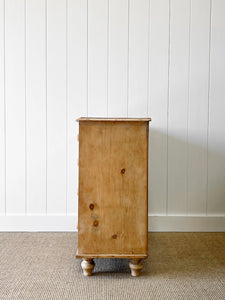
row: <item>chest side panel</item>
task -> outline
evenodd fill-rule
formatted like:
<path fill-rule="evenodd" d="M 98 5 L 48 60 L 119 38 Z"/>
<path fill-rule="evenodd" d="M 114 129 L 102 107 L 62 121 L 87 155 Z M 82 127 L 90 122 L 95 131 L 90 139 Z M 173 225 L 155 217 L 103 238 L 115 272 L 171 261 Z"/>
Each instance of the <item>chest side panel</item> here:
<path fill-rule="evenodd" d="M 79 138 L 79 208 L 78 231 L 78 252 L 85 254 L 147 254 L 147 191 L 148 147 L 148 122 L 86 122 L 80 123 Z"/>

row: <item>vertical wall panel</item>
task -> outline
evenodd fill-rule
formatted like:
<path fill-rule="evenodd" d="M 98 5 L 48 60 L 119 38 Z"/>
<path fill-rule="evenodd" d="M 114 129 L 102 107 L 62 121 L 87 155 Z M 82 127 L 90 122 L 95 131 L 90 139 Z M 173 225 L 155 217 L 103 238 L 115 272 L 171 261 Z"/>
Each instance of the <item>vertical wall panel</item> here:
<path fill-rule="evenodd" d="M 208 214 L 213 215 L 219 214 L 220 215 L 225 213 L 225 127 L 224 123 L 225 101 L 225 22 L 225 18 L 224 14 L 225 10 L 225 2 L 222 0 L 212 0 L 212 16 L 211 39 L 211 78 L 209 106 L 209 126 L 208 149 Z"/>
<path fill-rule="evenodd" d="M 128 66 L 128 0 L 109 0 L 109 47 L 108 51 L 109 55 L 108 62 L 109 60 L 108 87 L 108 116 L 117 117 L 123 117 L 127 116 L 127 86 L 128 74 L 127 70 Z"/>
<path fill-rule="evenodd" d="M 87 0 L 76 0 L 78 1 L 68 0 L 68 59 L 67 63 L 68 69 L 68 158 L 67 163 L 68 171 L 67 176 L 68 180 L 67 191 L 67 214 L 72 214 L 77 213 L 78 174 L 78 143 L 77 139 L 78 131 L 78 124 L 75 120 L 79 117 L 86 116 L 87 112 Z"/>
<path fill-rule="evenodd" d="M 149 78 L 149 114 L 153 119 L 150 125 L 150 153 L 149 162 L 150 166 L 149 173 L 149 214 L 166 214 L 167 190 L 167 113 L 168 91 L 168 71 L 169 27 L 169 0 L 150 0 L 150 37 Z"/>
<path fill-rule="evenodd" d="M 25 19 L 25 5 L 24 1 L 18 0 L 5 1 L 5 85 L 6 109 L 6 198 L 7 202 L 6 207 L 6 214 L 25 214 L 26 207 L 25 184 L 25 100 Z"/>
<path fill-rule="evenodd" d="M 225 98 L 225 4 L 223 0 L 5 0 L 0 1 L 0 215 L 77 214 L 78 162 L 78 124 L 75 120 L 80 116 L 119 117 L 153 117 L 150 126 L 149 199 L 149 213 L 153 215 L 225 215 L 225 128 L 224 124 Z"/>
<path fill-rule="evenodd" d="M 88 116 L 107 116 L 107 76 L 108 66 L 107 68 L 108 61 L 107 57 L 108 47 L 107 32 L 108 34 L 108 1 L 102 0 L 92 0 L 88 2 Z"/>
<path fill-rule="evenodd" d="M 48 0 L 47 3 L 47 214 L 54 214 L 58 213 L 62 214 L 66 213 L 66 141 L 66 108 L 67 104 L 66 95 L 66 0 Z"/>
<path fill-rule="evenodd" d="M 188 126 L 188 209 L 188 214 L 204 215 L 206 211 L 207 185 L 207 137 L 208 115 L 208 94 L 209 62 L 209 46 L 210 24 L 210 0 L 195 0 L 191 2 L 190 42 L 190 74 L 189 103 Z"/>
<path fill-rule="evenodd" d="M 30 0 L 26 2 L 26 83 L 27 125 L 27 214 L 45 214 L 46 210 L 46 75 L 45 54 L 46 44 L 45 40 L 46 36 L 45 31 L 46 26 L 45 19 L 45 0 Z"/>
<path fill-rule="evenodd" d="M 1 65 L 0 72 L 0 215 L 4 215 L 5 213 L 5 92 L 4 87 L 5 83 L 4 72 L 4 63 L 5 65 L 4 56 L 5 55 L 4 48 L 4 30 L 5 32 L 4 23 L 4 1 L 2 0 L 0 2 L 0 67 Z"/>
<path fill-rule="evenodd" d="M 129 76 L 128 103 L 128 115 L 131 117 L 143 117 L 147 116 L 148 98 L 148 53 L 149 19 L 149 0 L 130 0 L 129 11 Z"/>
<path fill-rule="evenodd" d="M 169 81 L 170 85 L 169 90 L 168 128 L 168 214 L 186 214 L 187 210 L 187 124 L 188 98 L 189 64 L 189 24 L 190 4 L 190 0 L 171 0 L 171 14 L 170 37 L 170 66 Z"/>

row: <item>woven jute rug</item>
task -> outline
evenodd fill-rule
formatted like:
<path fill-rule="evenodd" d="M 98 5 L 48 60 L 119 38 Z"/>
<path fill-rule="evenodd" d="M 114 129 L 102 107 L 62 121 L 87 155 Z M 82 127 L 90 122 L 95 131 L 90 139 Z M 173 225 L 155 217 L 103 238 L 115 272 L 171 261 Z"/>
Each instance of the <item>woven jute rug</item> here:
<path fill-rule="evenodd" d="M 140 277 L 131 277 L 127 259 L 95 259 L 96 266 L 92 277 L 83 277 L 80 265 L 81 260 L 75 258 L 77 243 L 77 233 L 0 233 L 0 299 L 133 299 L 225 299 L 225 233 L 149 233 L 149 258 L 143 261 L 144 266 Z"/>

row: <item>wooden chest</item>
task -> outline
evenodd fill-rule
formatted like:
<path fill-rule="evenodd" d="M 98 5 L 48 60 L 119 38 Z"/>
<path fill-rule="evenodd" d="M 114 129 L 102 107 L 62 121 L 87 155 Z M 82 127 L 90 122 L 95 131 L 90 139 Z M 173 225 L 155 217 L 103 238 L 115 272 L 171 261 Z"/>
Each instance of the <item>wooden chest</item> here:
<path fill-rule="evenodd" d="M 94 263 L 93 258 L 131 258 L 130 265 L 132 276 L 138 276 L 142 267 L 141 259 L 146 258 L 148 254 L 147 244 L 148 222 L 148 131 L 150 118 L 140 119 L 113 119 L 79 118 L 79 192 L 78 215 L 78 248 L 76 257 L 84 259 L 81 264 L 84 275 L 91 275 L 94 267 Z"/>

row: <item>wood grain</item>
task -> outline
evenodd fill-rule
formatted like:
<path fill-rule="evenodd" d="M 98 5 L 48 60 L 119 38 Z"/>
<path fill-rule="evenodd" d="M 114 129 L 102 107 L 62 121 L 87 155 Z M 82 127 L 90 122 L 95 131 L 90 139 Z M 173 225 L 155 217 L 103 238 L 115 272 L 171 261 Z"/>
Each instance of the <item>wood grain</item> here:
<path fill-rule="evenodd" d="M 79 131 L 79 203 L 78 212 L 79 216 L 78 221 L 78 257 L 98 255 L 109 257 L 108 255 L 115 257 L 146 257 L 147 253 L 147 217 L 148 205 L 147 201 L 148 197 L 147 185 L 148 151 L 148 121 L 143 122 L 139 121 L 133 122 L 81 121 Z"/>
<path fill-rule="evenodd" d="M 149 256 L 146 254 L 109 254 L 97 254 L 93 253 L 85 254 L 81 253 L 81 255 L 78 250 L 76 253 L 76 257 L 79 258 L 113 258 L 130 259 L 145 259 Z"/>
<path fill-rule="evenodd" d="M 86 117 L 88 118 L 84 117 L 80 117 L 82 118 L 78 118 L 77 121 L 108 121 L 113 122 L 111 121 L 119 122 L 123 121 L 127 122 L 127 121 L 131 122 L 131 121 L 135 122 L 139 121 L 140 122 L 146 122 L 151 121 L 151 118 L 102 118 Z"/>

